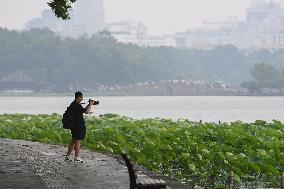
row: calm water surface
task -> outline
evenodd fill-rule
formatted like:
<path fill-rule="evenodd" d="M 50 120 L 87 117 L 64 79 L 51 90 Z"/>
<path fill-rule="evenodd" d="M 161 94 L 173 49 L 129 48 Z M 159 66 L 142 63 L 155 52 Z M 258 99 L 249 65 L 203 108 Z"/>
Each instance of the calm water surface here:
<path fill-rule="evenodd" d="M 284 121 L 284 97 L 223 97 L 210 96 L 212 97 L 198 96 L 175 97 L 165 96 L 146 97 L 100 97 L 92 98 L 100 101 L 99 106 L 95 106 L 92 113 L 96 115 L 107 113 L 115 113 L 140 119 L 141 118 L 157 117 L 174 119 L 183 118 L 187 118 L 191 120 L 218 121 L 228 121 L 241 120 L 247 122 L 254 121 L 258 119 L 269 121 L 273 119 Z M 45 114 L 57 113 L 62 114 L 66 108 L 72 101 L 74 97 L 0 97 L 0 114 L 9 113 Z M 85 95 L 86 102 L 89 97 Z"/>

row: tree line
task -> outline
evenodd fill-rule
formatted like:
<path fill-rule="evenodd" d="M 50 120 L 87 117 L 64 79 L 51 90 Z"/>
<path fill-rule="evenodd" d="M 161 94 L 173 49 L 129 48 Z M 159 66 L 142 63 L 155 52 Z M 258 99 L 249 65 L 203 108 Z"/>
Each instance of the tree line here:
<path fill-rule="evenodd" d="M 252 80 L 242 82 L 241 85 L 244 88 L 248 88 L 251 92 L 256 93 L 258 93 L 262 88 L 275 89 L 284 89 L 284 69 L 278 69 L 271 65 L 261 62 L 263 63 L 258 63 L 254 64 L 252 68 L 250 69 L 250 73 L 252 77 Z"/>
<path fill-rule="evenodd" d="M 48 29 L 34 29 L 27 31 L 10 31 L 0 27 L 0 86 L 11 82 L 30 83 L 34 83 L 41 87 L 49 88 L 50 90 L 61 91 L 65 91 L 72 86 L 76 88 L 90 88 L 94 89 L 101 85 L 111 86 L 116 85 L 127 85 L 139 82 L 181 79 L 189 80 L 192 79 L 198 80 L 215 81 L 217 80 L 236 85 L 252 79 L 250 71 L 256 63 L 264 62 L 274 67 L 278 70 L 284 68 L 282 63 L 284 59 L 283 53 L 283 49 L 272 52 L 265 50 L 256 51 L 249 53 L 242 51 L 231 45 L 221 46 L 209 50 L 193 49 L 181 49 L 170 47 L 139 47 L 135 45 L 119 43 L 104 31 L 90 37 L 83 36 L 77 39 L 60 37 Z"/>

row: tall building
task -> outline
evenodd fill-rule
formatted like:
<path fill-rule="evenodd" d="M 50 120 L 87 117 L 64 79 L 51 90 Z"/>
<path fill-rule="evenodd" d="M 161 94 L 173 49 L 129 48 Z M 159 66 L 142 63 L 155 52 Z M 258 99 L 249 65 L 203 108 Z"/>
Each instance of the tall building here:
<path fill-rule="evenodd" d="M 273 3 L 265 1 L 266 0 L 261 0 L 255 1 L 257 0 L 252 0 L 251 3 L 251 7 L 248 8 L 246 12 L 247 17 L 247 21 L 250 22 L 256 22 L 258 23 L 263 21 L 269 14 L 272 8 L 273 10 L 277 5 Z"/>
<path fill-rule="evenodd" d="M 70 20 L 63 21 L 63 20 L 57 18 L 54 14 L 50 9 L 43 10 L 40 18 L 36 18 L 32 20 L 27 22 L 25 29 L 38 28 L 42 28 L 46 27 L 59 34 L 63 36 L 76 37 L 83 35 L 92 35 L 96 33 L 104 28 L 104 19 L 103 0 L 80 0 L 76 2 L 74 7 L 70 13 Z"/>
<path fill-rule="evenodd" d="M 224 45 L 231 44 L 239 48 L 244 49 L 273 49 L 284 48 L 284 9 L 280 5 L 272 0 L 251 0 L 251 6 L 247 9 L 246 13 L 246 17 L 245 21 L 239 21 L 234 18 L 227 19 L 226 21 L 220 22 L 204 22 L 203 27 L 197 30 L 180 33 L 176 33 L 176 38 L 179 42 L 176 47 L 187 48 L 212 48 L 219 45 Z"/>

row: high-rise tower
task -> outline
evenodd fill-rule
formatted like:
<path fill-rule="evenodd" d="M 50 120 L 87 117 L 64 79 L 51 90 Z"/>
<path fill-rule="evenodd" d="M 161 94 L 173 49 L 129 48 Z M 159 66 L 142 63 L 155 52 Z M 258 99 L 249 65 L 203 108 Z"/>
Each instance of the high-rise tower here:
<path fill-rule="evenodd" d="M 271 12 L 272 12 L 276 9 L 280 9 L 280 4 L 276 3 L 275 4 L 273 0 L 251 0 L 251 7 L 247 9 L 247 21 L 250 22 L 261 22 L 265 20 Z"/>
<path fill-rule="evenodd" d="M 80 0 L 76 2 L 74 9 L 74 24 L 78 25 L 82 25 L 86 28 L 85 33 L 89 34 L 93 34 L 96 33 L 104 27 L 104 15 L 103 4 L 103 0 Z"/>

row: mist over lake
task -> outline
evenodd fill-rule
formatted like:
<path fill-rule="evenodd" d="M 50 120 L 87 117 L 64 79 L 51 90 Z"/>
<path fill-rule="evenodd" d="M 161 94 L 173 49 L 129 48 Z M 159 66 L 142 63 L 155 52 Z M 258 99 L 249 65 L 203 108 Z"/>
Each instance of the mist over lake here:
<path fill-rule="evenodd" d="M 258 119 L 263 120 L 270 121 L 273 119 L 284 121 L 284 97 L 245 97 L 201 96 L 148 96 L 150 97 L 142 96 L 123 96 L 119 97 L 89 97 L 101 101 L 99 105 L 93 108 L 93 115 L 98 115 L 108 113 L 113 113 L 127 116 L 138 119 L 147 118 L 152 118 L 156 117 L 173 119 L 186 118 L 190 120 L 200 121 L 198 120 L 214 122 L 221 121 L 233 121 L 240 120 L 244 122 L 253 122 Z M 72 101 L 74 97 L 0 97 L 0 114 L 9 113 L 45 114 L 50 114 L 55 113 L 62 114 Z M 88 96 L 84 95 L 84 102 L 87 102 Z"/>

